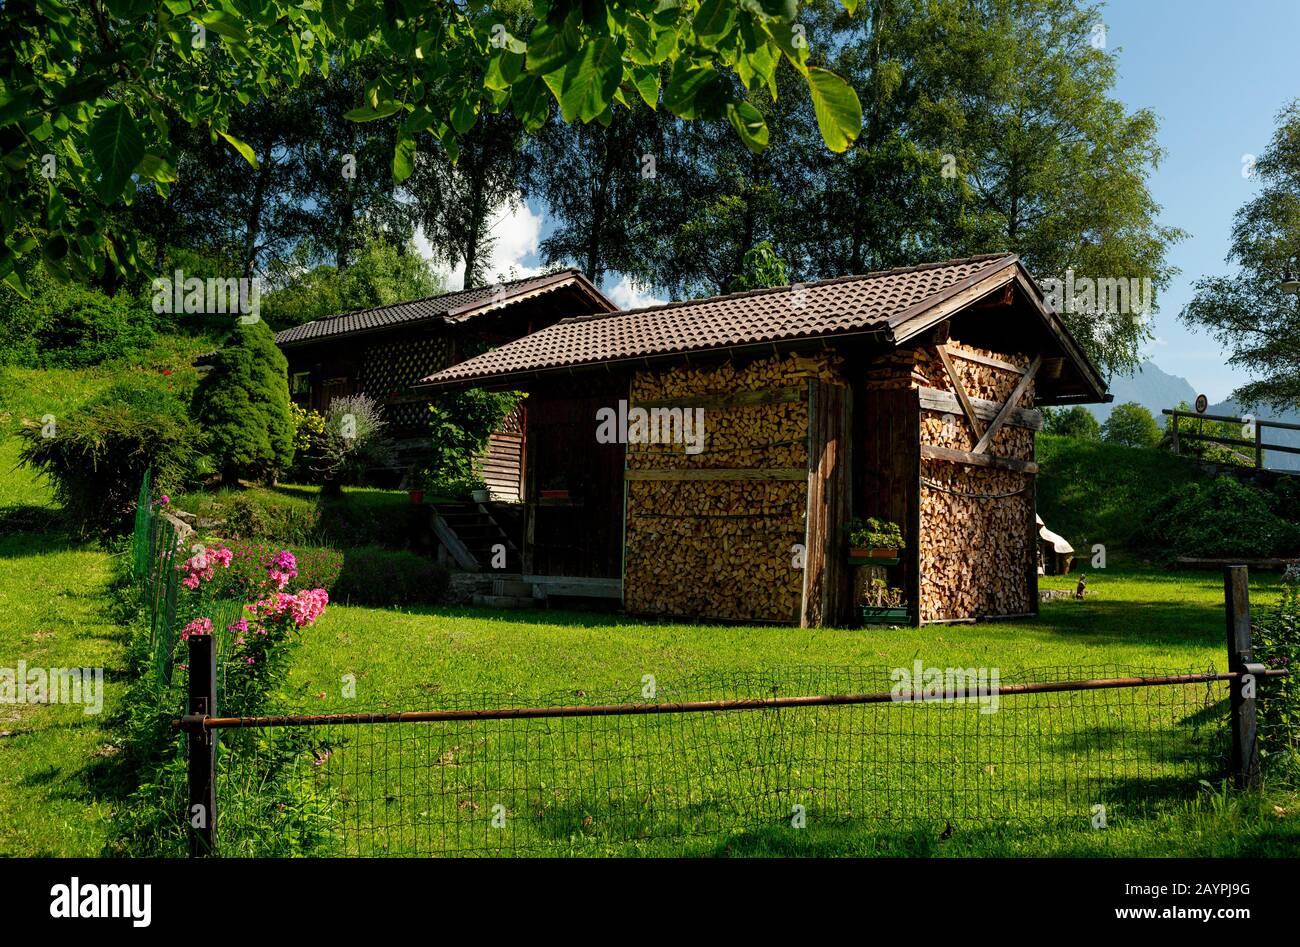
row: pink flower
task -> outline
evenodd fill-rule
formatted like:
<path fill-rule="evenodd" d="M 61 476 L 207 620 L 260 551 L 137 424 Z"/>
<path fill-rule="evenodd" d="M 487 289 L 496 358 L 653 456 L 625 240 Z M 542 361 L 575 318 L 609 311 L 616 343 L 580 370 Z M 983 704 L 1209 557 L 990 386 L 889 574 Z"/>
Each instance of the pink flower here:
<path fill-rule="evenodd" d="M 200 617 L 188 624 L 181 632 L 181 639 L 186 642 L 192 636 L 202 636 L 209 635 L 212 631 L 212 622 L 210 618 L 204 617 Z"/>

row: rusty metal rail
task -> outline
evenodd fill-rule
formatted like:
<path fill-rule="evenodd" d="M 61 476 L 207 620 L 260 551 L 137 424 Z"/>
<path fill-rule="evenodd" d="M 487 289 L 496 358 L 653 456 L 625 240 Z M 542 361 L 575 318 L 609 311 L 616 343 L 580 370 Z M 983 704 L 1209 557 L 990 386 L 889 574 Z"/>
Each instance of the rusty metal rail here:
<path fill-rule="evenodd" d="M 1203 683 L 1238 680 L 1247 672 L 1263 679 L 1287 676 L 1287 671 L 1253 664 L 1244 672 L 1209 673 L 1013 684 L 957 690 L 946 689 L 940 694 L 880 693 L 727 699 L 673 702 L 474 709 L 408 712 L 238 717 L 188 715 L 172 721 L 173 728 L 189 731 L 229 728 L 295 726 L 324 726 L 342 724 L 371 724 L 642 715 L 884 703 L 947 702 L 1028 694 Z"/>

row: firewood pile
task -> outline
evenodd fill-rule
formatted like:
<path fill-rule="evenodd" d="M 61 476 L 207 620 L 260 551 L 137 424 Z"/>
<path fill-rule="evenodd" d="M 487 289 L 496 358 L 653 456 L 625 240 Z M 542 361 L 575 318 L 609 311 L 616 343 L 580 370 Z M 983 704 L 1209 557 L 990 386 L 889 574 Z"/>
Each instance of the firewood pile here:
<path fill-rule="evenodd" d="M 692 399 L 704 399 L 704 451 L 688 455 L 681 444 L 628 444 L 628 470 L 670 472 L 681 479 L 628 481 L 624 594 L 627 609 L 635 614 L 691 615 L 728 620 L 798 622 L 802 596 L 802 571 L 793 564 L 795 544 L 804 542 L 806 479 L 776 479 L 807 468 L 807 378 L 839 379 L 836 367 L 829 359 L 771 358 L 745 363 L 728 363 L 713 367 L 687 366 L 635 375 L 630 405 L 680 401 L 689 410 Z M 683 479 L 703 470 L 745 471 L 747 479 Z M 745 392 L 796 399 L 744 404 Z"/>
<path fill-rule="evenodd" d="M 921 621 L 1024 614 L 1033 609 L 1029 570 L 1035 556 L 1033 474 L 980 467 L 934 459 L 921 460 L 920 605 Z M 1010 371 L 954 357 L 951 362 L 969 398 L 1003 403 L 1018 383 L 1019 376 Z M 961 451 L 972 451 L 978 439 L 963 414 L 924 410 L 921 414 L 921 443 Z M 985 453 L 1020 460 L 1034 459 L 1034 431 L 1006 423 L 996 434 Z M 942 361 L 933 347 L 917 348 L 916 372 L 926 378 L 929 387 L 954 391 Z M 967 349 L 1024 367 L 1029 363 L 1028 357 Z M 1032 406 L 1032 383 L 1017 404 L 1020 408 Z"/>

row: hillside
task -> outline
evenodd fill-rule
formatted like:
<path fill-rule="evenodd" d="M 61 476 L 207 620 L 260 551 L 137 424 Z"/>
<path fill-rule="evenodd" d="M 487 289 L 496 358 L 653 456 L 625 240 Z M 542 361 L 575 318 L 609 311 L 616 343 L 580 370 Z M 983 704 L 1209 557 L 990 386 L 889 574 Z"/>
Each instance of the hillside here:
<path fill-rule="evenodd" d="M 1047 526 L 1068 540 L 1083 558 L 1096 542 L 1111 548 L 1130 548 L 1145 521 L 1144 514 L 1152 502 L 1164 495 L 1172 486 L 1210 479 L 1187 460 L 1159 450 L 1127 447 L 1103 442 L 1043 435 L 1038 438 L 1038 460 L 1042 469 L 1037 480 L 1037 510 Z"/>

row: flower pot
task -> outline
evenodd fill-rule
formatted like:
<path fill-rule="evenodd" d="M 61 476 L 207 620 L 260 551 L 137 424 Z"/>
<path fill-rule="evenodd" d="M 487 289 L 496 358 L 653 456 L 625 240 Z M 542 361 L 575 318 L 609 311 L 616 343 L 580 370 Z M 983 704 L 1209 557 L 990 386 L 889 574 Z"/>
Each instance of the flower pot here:
<path fill-rule="evenodd" d="M 567 489 L 541 489 L 541 499 L 546 500 L 568 500 L 570 497 L 570 491 Z"/>
<path fill-rule="evenodd" d="M 910 619 L 908 607 L 879 607 L 865 605 L 861 607 L 862 625 L 897 625 L 906 624 Z"/>
<path fill-rule="evenodd" d="M 423 501 L 424 495 L 424 491 L 420 489 L 413 489 L 408 491 L 409 502 L 414 505 L 420 505 Z"/>
<path fill-rule="evenodd" d="M 476 489 L 471 492 L 471 496 L 474 502 L 479 503 L 487 503 L 490 499 L 490 492 L 485 489 Z"/>
<path fill-rule="evenodd" d="M 872 548 L 867 550 L 868 557 L 873 558 L 883 558 L 894 559 L 898 558 L 899 549 L 895 548 Z"/>

